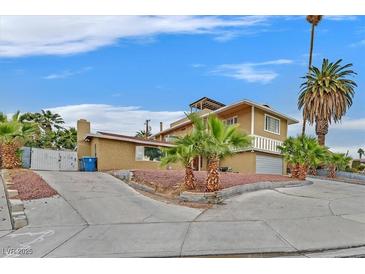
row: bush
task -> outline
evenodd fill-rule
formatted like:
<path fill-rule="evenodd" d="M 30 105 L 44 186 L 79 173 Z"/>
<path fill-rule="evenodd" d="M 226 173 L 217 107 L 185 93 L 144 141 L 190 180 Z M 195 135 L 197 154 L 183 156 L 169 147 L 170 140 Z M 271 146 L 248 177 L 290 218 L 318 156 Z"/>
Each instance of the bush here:
<path fill-rule="evenodd" d="M 352 168 L 355 168 L 356 169 L 361 165 L 360 160 L 353 160 L 352 163 Z"/>
<path fill-rule="evenodd" d="M 365 165 L 360 165 L 358 168 L 359 171 L 364 171 L 365 169 Z"/>

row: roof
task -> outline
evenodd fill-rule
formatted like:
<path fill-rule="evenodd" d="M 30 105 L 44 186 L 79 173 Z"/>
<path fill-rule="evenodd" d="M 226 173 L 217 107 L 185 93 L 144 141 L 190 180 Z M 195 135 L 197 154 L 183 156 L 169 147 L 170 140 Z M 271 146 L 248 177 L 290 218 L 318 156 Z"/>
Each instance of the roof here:
<path fill-rule="evenodd" d="M 190 107 L 194 107 L 202 110 L 205 109 L 216 110 L 220 108 L 225 106 L 225 104 L 219 102 L 207 97 L 203 97 L 198 100 L 194 102 L 189 105 Z"/>
<path fill-rule="evenodd" d="M 99 132 L 99 131 L 96 133 L 90 133 L 86 135 L 85 140 L 89 140 L 93 138 L 98 138 L 114 140 L 128 142 L 145 145 L 159 146 L 162 147 L 171 147 L 175 146 L 171 143 L 163 141 L 160 141 L 148 139 L 148 140 L 136 137 L 118 134 L 105 132 Z"/>
<path fill-rule="evenodd" d="M 249 105 L 263 110 L 271 114 L 273 114 L 288 121 L 288 125 L 293 124 L 299 123 L 299 121 L 294 118 L 291 117 L 281 113 L 272 108 L 267 105 L 264 105 L 253 102 L 249 100 L 244 99 L 244 100 L 239 101 L 230 105 L 225 106 L 209 113 L 204 114 L 199 117 L 206 117 L 210 115 L 211 114 L 218 114 L 231 109 L 238 106 L 243 105 Z M 186 125 L 190 124 L 191 122 L 192 121 L 188 120 L 186 121 L 164 130 L 152 136 L 152 137 L 160 135 L 161 133 L 165 133 L 171 131 L 180 127 Z"/>

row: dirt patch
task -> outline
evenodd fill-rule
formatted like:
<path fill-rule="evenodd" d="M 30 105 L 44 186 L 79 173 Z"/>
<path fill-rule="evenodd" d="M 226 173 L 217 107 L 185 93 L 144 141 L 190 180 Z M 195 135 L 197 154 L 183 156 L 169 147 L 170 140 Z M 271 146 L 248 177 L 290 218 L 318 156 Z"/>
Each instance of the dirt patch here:
<path fill-rule="evenodd" d="M 48 185 L 39 175 L 30 170 L 20 169 L 14 169 L 9 171 L 11 180 L 14 184 L 9 188 L 18 190 L 19 194 L 17 198 L 23 200 L 30 200 L 50 197 L 59 194 L 55 190 Z"/>
<path fill-rule="evenodd" d="M 184 180 L 184 170 L 134 170 L 133 173 L 134 174 L 133 181 L 138 183 L 142 183 L 155 188 L 157 192 L 162 192 L 164 193 L 169 192 L 173 195 L 176 193 L 181 191 L 181 186 Z M 228 188 L 234 186 L 254 183 L 266 181 L 274 182 L 293 181 L 293 179 L 287 176 L 266 174 L 246 174 L 222 172 L 220 173 L 221 185 L 223 189 Z M 197 179 L 197 191 L 204 191 L 204 183 L 206 176 L 206 171 L 195 171 L 194 174 Z"/>

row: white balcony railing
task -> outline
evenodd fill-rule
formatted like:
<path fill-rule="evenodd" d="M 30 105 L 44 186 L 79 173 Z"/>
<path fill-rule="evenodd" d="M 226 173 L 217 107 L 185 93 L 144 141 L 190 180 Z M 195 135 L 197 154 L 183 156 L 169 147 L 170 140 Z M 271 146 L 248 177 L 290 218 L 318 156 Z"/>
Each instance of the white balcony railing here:
<path fill-rule="evenodd" d="M 252 135 L 253 139 L 253 141 L 252 148 L 254 149 L 271 152 L 278 153 L 280 153 L 280 150 L 278 148 L 278 146 L 280 146 L 284 143 L 281 141 L 277 140 L 261 136 L 257 135 Z"/>

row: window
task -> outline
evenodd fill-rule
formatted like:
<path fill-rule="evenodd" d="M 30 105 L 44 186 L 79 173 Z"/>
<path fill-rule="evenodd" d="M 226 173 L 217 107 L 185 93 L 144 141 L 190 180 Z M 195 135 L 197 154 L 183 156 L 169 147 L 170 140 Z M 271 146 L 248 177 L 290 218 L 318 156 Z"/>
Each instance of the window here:
<path fill-rule="evenodd" d="M 265 131 L 272 132 L 270 133 L 280 134 L 280 120 L 274 117 L 270 116 L 266 114 L 265 115 L 265 123 L 264 128 L 265 126 Z"/>
<path fill-rule="evenodd" d="M 235 117 L 231 117 L 227 119 L 224 121 L 226 125 L 233 125 L 238 123 L 238 118 L 236 115 Z"/>
<path fill-rule="evenodd" d="M 172 143 L 179 137 L 172 135 L 168 135 L 165 137 L 165 141 L 167 142 L 171 142 Z"/>
<path fill-rule="evenodd" d="M 161 157 L 163 156 L 163 152 L 158 148 L 156 147 L 152 147 L 136 146 L 136 161 L 160 161 Z"/>

